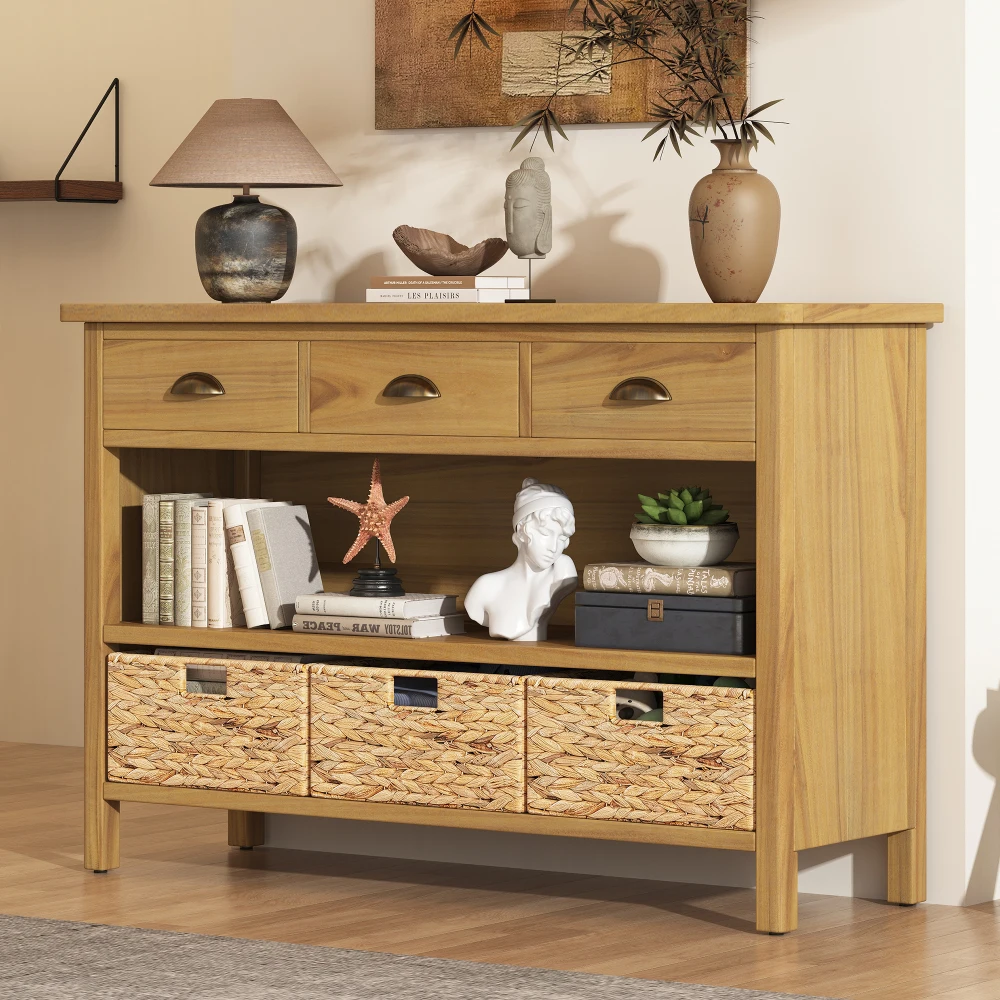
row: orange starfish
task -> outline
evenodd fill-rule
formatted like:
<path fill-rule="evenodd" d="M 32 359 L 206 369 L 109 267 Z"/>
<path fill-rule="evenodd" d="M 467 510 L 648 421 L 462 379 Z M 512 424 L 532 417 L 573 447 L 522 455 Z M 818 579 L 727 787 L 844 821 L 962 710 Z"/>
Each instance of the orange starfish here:
<path fill-rule="evenodd" d="M 345 499 L 328 497 L 330 503 L 353 513 L 359 517 L 360 527 L 357 538 L 343 559 L 344 564 L 350 563 L 373 537 L 381 542 L 391 562 L 395 564 L 395 552 L 390 533 L 390 524 L 392 519 L 409 501 L 408 495 L 390 504 L 385 503 L 381 479 L 379 459 L 375 459 L 373 467 L 370 490 L 367 503 L 363 504 Z"/>

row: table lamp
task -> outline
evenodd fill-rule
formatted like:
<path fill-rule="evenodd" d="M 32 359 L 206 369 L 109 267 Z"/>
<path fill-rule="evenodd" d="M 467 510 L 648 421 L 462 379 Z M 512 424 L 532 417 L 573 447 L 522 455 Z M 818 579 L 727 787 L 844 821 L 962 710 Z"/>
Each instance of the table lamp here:
<path fill-rule="evenodd" d="M 207 209 L 197 221 L 195 236 L 197 265 L 204 288 L 211 298 L 225 302 L 271 302 L 281 297 L 289 287 L 296 261 L 297 231 L 292 214 L 276 206 L 261 203 L 249 188 L 340 187 L 342 183 L 276 100 L 246 99 L 217 100 L 152 180 L 150 186 L 243 188 L 230 204 Z"/>

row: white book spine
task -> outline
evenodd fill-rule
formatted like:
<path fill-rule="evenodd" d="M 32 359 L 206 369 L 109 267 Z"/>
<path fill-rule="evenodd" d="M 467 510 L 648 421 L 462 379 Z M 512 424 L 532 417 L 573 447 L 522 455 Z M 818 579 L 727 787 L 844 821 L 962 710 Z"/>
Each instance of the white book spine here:
<path fill-rule="evenodd" d="M 207 586 L 207 606 L 208 628 L 232 628 L 232 615 L 229 597 L 228 572 L 224 525 L 224 501 L 211 501 L 208 507 L 207 530 L 207 555 L 208 559 Z"/>
<path fill-rule="evenodd" d="M 439 595 L 404 596 L 395 598 L 359 597 L 346 594 L 321 594 L 317 595 L 303 595 L 296 598 L 295 607 L 296 614 L 368 617 L 391 619 L 406 619 L 412 617 L 433 617 L 455 613 L 456 609 L 455 598 Z"/>
<path fill-rule="evenodd" d="M 241 504 L 235 504 L 224 509 L 224 520 L 227 546 L 236 578 L 246 627 L 252 628 L 269 624 L 260 578 L 250 536 L 246 506 Z"/>
<path fill-rule="evenodd" d="M 174 505 L 174 578 L 173 585 L 174 607 L 174 625 L 190 627 L 192 622 L 191 609 L 191 588 L 192 584 L 191 569 L 191 517 L 193 506 L 197 501 L 190 499 L 178 499 Z"/>
<path fill-rule="evenodd" d="M 208 505 L 200 504 L 191 507 L 190 562 L 190 626 L 195 627 L 207 627 L 208 621 L 207 607 L 208 583 L 208 540 L 207 536 L 208 518 Z"/>
<path fill-rule="evenodd" d="M 251 542 L 259 576 L 264 605 L 269 625 L 273 629 L 290 626 L 291 621 L 285 621 L 282 615 L 276 575 L 267 538 L 266 525 L 258 510 L 251 510 L 246 514 L 250 532 Z"/>
<path fill-rule="evenodd" d="M 142 518 L 142 620 L 144 624 L 158 624 L 159 617 L 159 495 L 147 495 L 143 497 Z"/>
<path fill-rule="evenodd" d="M 159 503 L 159 538 L 158 571 L 159 583 L 158 622 L 162 625 L 174 625 L 174 522 L 175 500 L 161 499 Z"/>
<path fill-rule="evenodd" d="M 477 303 L 479 294 L 477 289 L 448 288 L 438 289 L 413 288 L 408 289 L 390 288 L 366 289 L 366 302 L 386 302 Z"/>
<path fill-rule="evenodd" d="M 364 618 L 344 616 L 324 616 L 296 614 L 293 618 L 293 631 L 358 636 L 362 635 L 386 638 L 426 638 L 464 633 L 464 616 L 458 615 L 428 618 L 386 620 L 378 618 Z"/>

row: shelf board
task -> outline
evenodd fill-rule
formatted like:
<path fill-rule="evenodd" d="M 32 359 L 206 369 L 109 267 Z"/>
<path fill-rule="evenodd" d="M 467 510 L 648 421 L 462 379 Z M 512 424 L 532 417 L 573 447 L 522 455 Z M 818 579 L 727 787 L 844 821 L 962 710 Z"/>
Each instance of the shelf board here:
<path fill-rule="evenodd" d="M 102 788 L 105 801 L 128 801 L 279 814 L 316 816 L 345 819 L 534 834 L 749 851 L 755 851 L 755 832 L 674 826 L 646 823 L 617 822 L 560 816 L 495 812 L 472 809 L 367 802 L 181 787 L 136 784 L 106 781 Z"/>
<path fill-rule="evenodd" d="M 124 623 L 104 626 L 103 637 L 107 644 L 133 645 L 327 655 L 390 657 L 429 661 L 481 663 L 588 670 L 614 670 L 755 678 L 755 657 L 749 656 L 671 653 L 639 650 L 615 650 L 575 646 L 572 629 L 550 631 L 552 638 L 542 642 L 513 642 L 490 638 L 484 629 L 462 635 L 423 639 L 399 639 L 364 636 L 320 636 L 281 630 L 236 628 L 216 629 Z"/>
<path fill-rule="evenodd" d="M 84 201 L 113 203 L 119 201 L 123 194 L 123 186 L 121 182 L 109 181 L 67 180 L 59 181 L 61 197 L 67 201 Z M 0 181 L 0 201 L 56 201 L 56 182 L 52 180 L 35 180 L 33 181 Z"/>

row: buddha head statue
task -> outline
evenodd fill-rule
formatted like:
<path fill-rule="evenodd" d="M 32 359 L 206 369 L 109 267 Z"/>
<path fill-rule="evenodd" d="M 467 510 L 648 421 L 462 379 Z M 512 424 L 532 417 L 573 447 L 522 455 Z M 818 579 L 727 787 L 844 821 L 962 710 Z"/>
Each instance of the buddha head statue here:
<path fill-rule="evenodd" d="M 538 157 L 529 157 L 506 178 L 505 213 L 507 242 L 512 252 L 521 259 L 544 258 L 552 249 L 551 181 L 546 171 L 544 161 Z"/>
<path fill-rule="evenodd" d="M 572 503 L 563 491 L 555 486 L 541 483 L 532 478 L 526 478 L 515 500 L 513 523 L 515 529 L 512 539 L 521 556 L 533 571 L 541 572 L 552 567 L 566 549 L 575 530 L 575 516 Z"/>

